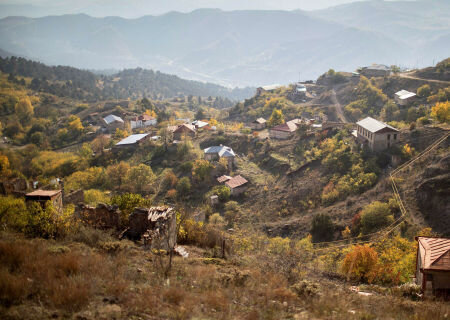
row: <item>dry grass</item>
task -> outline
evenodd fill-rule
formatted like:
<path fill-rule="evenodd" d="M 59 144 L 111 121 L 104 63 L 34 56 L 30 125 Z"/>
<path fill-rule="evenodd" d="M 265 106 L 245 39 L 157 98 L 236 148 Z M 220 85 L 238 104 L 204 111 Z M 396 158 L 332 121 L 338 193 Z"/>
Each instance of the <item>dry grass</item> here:
<path fill-rule="evenodd" d="M 191 258 L 187 259 L 175 258 L 173 271 L 167 281 L 162 279 L 151 260 L 152 256 L 137 247 L 126 247 L 118 253 L 111 254 L 101 249 L 94 249 L 79 243 L 56 243 L 52 241 L 15 239 L 0 236 L 0 319 L 12 319 L 49 318 L 56 314 L 69 318 L 78 316 L 95 320 L 98 313 L 108 318 L 193 319 L 292 319 L 295 315 L 300 319 L 316 318 L 321 319 L 444 319 L 450 312 L 449 304 L 433 302 L 416 302 L 394 296 L 374 294 L 370 297 L 363 297 L 349 291 L 343 283 L 325 282 L 319 277 L 315 278 L 320 287 L 319 295 L 297 297 L 284 275 L 264 267 L 264 256 L 254 256 L 244 259 L 237 257 L 229 261 L 217 259 Z M 114 315 L 108 313 L 109 308 L 116 311 Z M 55 246 L 64 249 L 55 250 Z"/>

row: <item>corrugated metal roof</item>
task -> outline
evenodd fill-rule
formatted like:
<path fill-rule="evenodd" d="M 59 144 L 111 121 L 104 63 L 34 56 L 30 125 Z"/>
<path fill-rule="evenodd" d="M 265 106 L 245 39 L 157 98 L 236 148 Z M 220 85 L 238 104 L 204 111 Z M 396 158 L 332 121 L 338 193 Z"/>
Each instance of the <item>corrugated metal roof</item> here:
<path fill-rule="evenodd" d="M 227 186 L 233 189 L 241 186 L 249 182 L 244 178 L 241 176 L 239 175 L 234 177 L 225 183 Z"/>
<path fill-rule="evenodd" d="M 148 136 L 150 134 L 135 134 L 131 135 L 117 143 L 116 146 L 121 145 L 129 145 L 134 144 L 138 142 Z"/>
<path fill-rule="evenodd" d="M 57 195 L 61 193 L 61 190 L 39 190 L 41 189 L 34 191 L 26 194 L 27 197 L 40 197 L 38 196 L 47 197 L 52 197 Z"/>
<path fill-rule="evenodd" d="M 220 156 L 218 157 L 234 157 L 235 155 L 234 151 L 229 147 L 225 146 L 214 146 L 204 149 L 204 153 L 208 154 L 212 154 L 216 153 Z"/>
<path fill-rule="evenodd" d="M 266 91 L 271 91 L 279 88 L 283 86 L 279 84 L 271 84 L 273 85 L 268 85 L 261 87 Z"/>
<path fill-rule="evenodd" d="M 208 123 L 203 121 L 197 120 L 196 120 L 192 122 L 192 125 L 196 126 L 200 128 L 201 128 L 208 125 Z"/>
<path fill-rule="evenodd" d="M 363 69 L 376 70 L 380 70 L 389 71 L 392 69 L 389 66 L 381 64 L 373 64 L 373 65 L 365 67 L 363 67 Z"/>
<path fill-rule="evenodd" d="M 416 96 L 416 94 L 412 92 L 410 92 L 406 90 L 401 90 L 395 93 L 395 94 L 398 98 L 403 100 L 406 99 Z"/>
<path fill-rule="evenodd" d="M 419 244 L 419 249 L 421 252 L 420 256 L 422 260 L 422 269 L 429 269 L 450 270 L 450 238 L 439 238 L 421 237 L 417 237 Z"/>
<path fill-rule="evenodd" d="M 396 132 L 400 131 L 399 130 L 387 124 L 370 117 L 369 117 L 357 122 L 357 126 L 358 125 L 371 132 L 374 133 L 387 128 L 392 130 Z"/>
<path fill-rule="evenodd" d="M 123 123 L 125 121 L 119 117 L 111 114 L 111 115 L 106 116 L 104 119 L 104 121 L 108 124 L 110 124 L 116 121 Z"/>

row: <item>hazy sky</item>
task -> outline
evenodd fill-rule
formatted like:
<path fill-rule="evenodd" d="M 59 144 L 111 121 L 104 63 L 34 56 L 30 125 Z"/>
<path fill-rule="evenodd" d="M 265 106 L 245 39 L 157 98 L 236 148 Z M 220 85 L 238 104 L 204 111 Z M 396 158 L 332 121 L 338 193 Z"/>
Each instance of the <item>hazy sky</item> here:
<path fill-rule="evenodd" d="M 293 10 L 297 9 L 308 10 L 314 10 L 351 2 L 356 2 L 356 0 L 0 0 L 1 9 L 0 16 L 3 17 L 11 15 L 23 15 L 33 17 L 56 14 L 56 15 L 72 13 L 84 13 L 95 16 L 120 16 L 129 18 L 133 18 L 145 15 L 156 15 L 171 11 L 175 11 L 188 12 L 200 8 L 219 8 L 225 10 L 241 10 L 246 9 L 275 10 Z"/>

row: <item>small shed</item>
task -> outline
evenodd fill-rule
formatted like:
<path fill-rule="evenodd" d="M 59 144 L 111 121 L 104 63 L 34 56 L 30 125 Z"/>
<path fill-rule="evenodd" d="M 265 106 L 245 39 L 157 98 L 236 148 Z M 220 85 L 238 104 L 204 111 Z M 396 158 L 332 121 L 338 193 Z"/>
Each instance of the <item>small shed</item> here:
<path fill-rule="evenodd" d="M 253 129 L 254 130 L 261 130 L 265 128 L 266 127 L 266 123 L 267 121 L 263 118 L 262 117 L 255 120 L 251 123 L 250 123 L 249 127 Z"/>
<path fill-rule="evenodd" d="M 450 299 L 450 238 L 424 237 L 416 237 L 416 241 L 418 242 L 416 264 L 416 283 L 420 286 L 425 297 L 434 296 L 448 300 Z"/>
<path fill-rule="evenodd" d="M 144 142 L 150 138 L 150 134 L 133 134 L 122 140 L 115 145 L 115 148 L 123 148 L 136 147 Z"/>
<path fill-rule="evenodd" d="M 297 130 L 297 125 L 292 122 L 288 122 L 274 127 L 269 130 L 269 135 L 271 139 L 288 139 L 293 136 L 296 130 Z"/>
<path fill-rule="evenodd" d="M 26 201 L 32 201 L 37 202 L 44 208 L 47 201 L 51 201 L 54 207 L 58 210 L 62 210 L 63 206 L 62 199 L 62 190 L 43 190 L 39 189 L 32 192 L 26 194 L 25 197 Z"/>
<path fill-rule="evenodd" d="M 412 92 L 410 92 L 406 90 L 401 90 L 395 93 L 395 99 L 396 103 L 402 106 L 404 106 L 408 105 L 413 102 L 416 98 L 416 94 Z"/>
<path fill-rule="evenodd" d="M 247 190 L 248 185 L 248 181 L 244 178 L 242 176 L 238 175 L 225 182 L 225 184 L 230 190 L 232 196 L 236 196 L 241 194 Z"/>

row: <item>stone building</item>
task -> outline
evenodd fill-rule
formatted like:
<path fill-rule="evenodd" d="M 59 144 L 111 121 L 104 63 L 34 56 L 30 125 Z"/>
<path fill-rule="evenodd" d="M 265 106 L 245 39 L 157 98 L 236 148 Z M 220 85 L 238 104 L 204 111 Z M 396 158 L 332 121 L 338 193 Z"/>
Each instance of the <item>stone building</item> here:
<path fill-rule="evenodd" d="M 373 151 L 378 151 L 383 150 L 392 146 L 399 142 L 399 130 L 387 124 L 377 120 L 370 117 L 368 117 L 356 123 L 357 125 L 356 136 L 358 141 L 363 144 L 367 144 L 369 148 Z"/>

